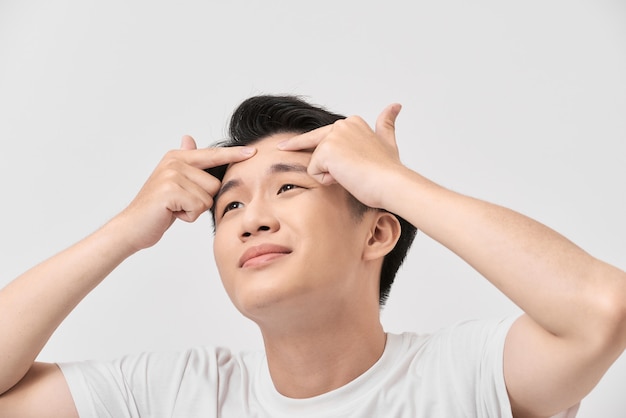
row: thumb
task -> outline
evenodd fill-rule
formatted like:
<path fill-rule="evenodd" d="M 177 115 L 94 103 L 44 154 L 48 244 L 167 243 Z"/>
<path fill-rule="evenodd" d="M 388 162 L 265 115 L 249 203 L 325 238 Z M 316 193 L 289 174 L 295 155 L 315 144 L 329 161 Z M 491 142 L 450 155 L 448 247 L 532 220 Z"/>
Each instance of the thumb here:
<path fill-rule="evenodd" d="M 181 144 L 180 149 L 183 150 L 193 150 L 197 149 L 197 146 L 195 141 L 192 137 L 188 135 L 184 135 L 181 140 Z"/>
<path fill-rule="evenodd" d="M 388 143 L 396 148 L 395 133 L 395 122 L 398 115 L 402 107 L 402 105 L 398 103 L 394 103 L 386 107 L 377 118 L 375 132 L 383 139 Z"/>

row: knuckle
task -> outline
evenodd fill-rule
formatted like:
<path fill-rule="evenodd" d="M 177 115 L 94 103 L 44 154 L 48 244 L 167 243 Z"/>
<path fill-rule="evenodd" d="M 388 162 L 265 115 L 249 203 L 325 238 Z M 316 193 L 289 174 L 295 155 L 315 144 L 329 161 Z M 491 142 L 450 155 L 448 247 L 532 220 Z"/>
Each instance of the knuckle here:
<path fill-rule="evenodd" d="M 178 167 L 181 165 L 181 161 L 179 159 L 176 154 L 172 154 L 172 155 L 165 156 L 167 157 L 163 160 L 163 166 L 168 167 Z"/>
<path fill-rule="evenodd" d="M 333 128 L 341 129 L 345 127 L 351 117 L 349 117 L 345 119 L 340 119 L 334 122 L 333 124 Z"/>
<path fill-rule="evenodd" d="M 199 200 L 198 199 L 199 205 L 198 209 L 202 211 L 209 209 L 212 205 L 213 200 L 211 195 L 207 193 L 203 193 Z"/>
<path fill-rule="evenodd" d="M 211 196 L 215 195 L 219 190 L 221 186 L 221 182 L 216 178 L 210 175 L 206 176 L 203 177 L 202 182 L 198 184 Z"/>
<path fill-rule="evenodd" d="M 161 173 L 161 178 L 165 181 L 169 183 L 175 182 L 177 178 L 178 179 L 179 175 L 179 171 L 171 167 L 166 167 Z"/>
<path fill-rule="evenodd" d="M 165 162 L 175 160 L 177 159 L 179 154 L 179 150 L 170 150 L 164 155 L 163 160 Z"/>
<path fill-rule="evenodd" d="M 363 118 L 360 116 L 356 115 L 352 115 L 345 119 L 346 123 L 347 124 L 351 124 L 355 123 L 357 124 L 361 124 L 365 122 Z"/>
<path fill-rule="evenodd" d="M 180 185 L 179 185 L 175 182 L 171 181 L 167 181 L 163 183 L 161 187 L 161 191 L 166 195 L 172 195 L 180 191 L 181 189 Z"/>
<path fill-rule="evenodd" d="M 202 201 L 198 200 L 198 201 L 193 202 L 189 208 L 187 210 L 188 213 L 192 214 L 196 217 L 206 209 L 205 205 Z"/>
<path fill-rule="evenodd" d="M 156 169 L 155 172 L 161 177 L 170 178 L 180 171 L 180 163 L 176 160 L 167 159 L 162 161 Z"/>

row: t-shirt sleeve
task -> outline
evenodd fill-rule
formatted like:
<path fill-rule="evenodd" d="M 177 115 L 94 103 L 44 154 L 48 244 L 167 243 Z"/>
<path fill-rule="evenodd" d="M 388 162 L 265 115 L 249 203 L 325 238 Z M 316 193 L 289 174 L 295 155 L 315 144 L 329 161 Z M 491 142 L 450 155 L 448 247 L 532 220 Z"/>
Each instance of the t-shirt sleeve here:
<path fill-rule="evenodd" d="M 504 378 L 504 347 L 507 334 L 517 317 L 509 317 L 500 320 L 472 321 L 461 322 L 440 334 L 438 343 L 439 347 L 445 354 L 442 358 L 448 363 L 444 367 L 447 373 L 451 373 L 452 389 L 458 402 L 467 406 L 467 410 L 474 410 L 477 417 L 493 417 L 512 418 L 511 407 Z M 574 418 L 578 409 L 578 405 L 555 416 L 561 418 Z"/>
<path fill-rule="evenodd" d="M 59 364 L 70 389 L 80 417 L 131 418 L 148 416 L 153 417 L 172 417 L 181 416 L 187 405 L 195 405 L 198 410 L 217 411 L 216 398 L 218 380 L 217 365 L 218 359 L 215 350 L 198 348 L 176 353 L 145 353 L 125 357 L 109 362 L 90 361 Z"/>
<path fill-rule="evenodd" d="M 435 349 L 440 350 L 441 356 L 441 369 L 446 373 L 451 384 L 450 390 L 454 395 L 454 399 L 461 405 L 463 410 L 472 411 L 478 417 L 491 417 L 512 418 L 511 408 L 504 381 L 503 368 L 503 358 L 504 342 L 508 331 L 515 318 L 507 318 L 503 320 L 464 321 L 439 333 L 435 339 Z"/>

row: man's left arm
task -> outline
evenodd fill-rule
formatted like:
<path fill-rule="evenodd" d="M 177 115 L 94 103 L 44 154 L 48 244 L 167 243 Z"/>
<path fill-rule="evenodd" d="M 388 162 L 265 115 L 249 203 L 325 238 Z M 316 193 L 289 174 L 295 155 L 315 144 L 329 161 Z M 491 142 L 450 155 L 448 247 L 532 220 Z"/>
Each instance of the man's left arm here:
<path fill-rule="evenodd" d="M 504 354 L 504 376 L 515 417 L 550 416 L 578 403 L 594 386 L 626 347 L 626 274 L 618 269 L 594 258 L 553 230 L 512 210 L 458 194 L 425 182 L 418 177 L 409 176 L 397 184 L 412 184 L 410 196 L 396 212 L 464 259 L 522 309 L 526 313 L 514 323 L 507 337 Z M 419 208 L 410 214 L 410 207 Z"/>
<path fill-rule="evenodd" d="M 515 418 L 550 416 L 578 403 L 597 383 L 606 371 L 626 348 L 626 273 L 593 257 L 553 230 L 515 211 L 457 193 L 440 186 L 402 165 L 396 145 L 394 123 L 400 109 L 400 105 L 390 105 L 379 118 L 373 132 L 361 118 L 353 117 L 297 137 L 278 146 L 285 150 L 315 148 L 308 172 L 324 184 L 338 182 L 365 205 L 385 209 L 406 219 L 419 229 L 457 254 L 484 276 L 525 312 L 513 325 L 507 337 L 504 355 L 504 375 Z"/>

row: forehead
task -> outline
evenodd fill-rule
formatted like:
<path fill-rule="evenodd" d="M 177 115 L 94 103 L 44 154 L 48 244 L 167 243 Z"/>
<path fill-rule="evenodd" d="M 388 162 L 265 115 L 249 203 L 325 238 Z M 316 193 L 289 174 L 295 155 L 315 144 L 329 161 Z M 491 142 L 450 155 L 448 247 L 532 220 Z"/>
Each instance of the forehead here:
<path fill-rule="evenodd" d="M 274 164 L 281 163 L 296 163 L 307 166 L 311 157 L 311 151 L 282 151 L 277 148 L 277 144 L 283 141 L 298 135 L 297 133 L 280 133 L 263 138 L 250 145 L 257 149 L 256 154 L 250 158 L 241 162 L 230 164 L 227 169 L 224 176 L 223 181 L 227 181 L 231 178 L 251 174 L 261 174 L 264 167 L 266 168 Z"/>

